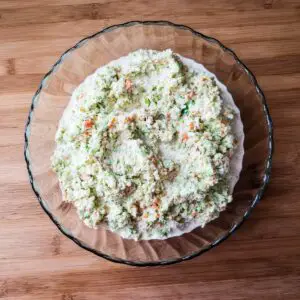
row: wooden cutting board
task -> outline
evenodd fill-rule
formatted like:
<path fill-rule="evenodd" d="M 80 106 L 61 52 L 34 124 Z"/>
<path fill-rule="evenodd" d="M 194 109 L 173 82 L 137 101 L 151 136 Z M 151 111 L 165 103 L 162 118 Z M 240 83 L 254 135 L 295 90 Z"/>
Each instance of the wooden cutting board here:
<path fill-rule="evenodd" d="M 300 299 L 300 69 L 300 0 L 254 0 L 250 1 L 228 0 L 195 1 L 189 0 L 152 1 L 82 0 L 0 0 L 0 7 L 0 299 L 40 300 L 135 299 Z M 271 182 L 265 196 L 254 210 L 251 216 L 233 236 L 216 248 L 193 260 L 172 266 L 149 268 L 137 268 L 114 264 L 85 251 L 61 234 L 40 207 L 30 187 L 23 157 L 23 137 L 24 127 L 32 97 L 42 77 L 62 52 L 79 40 L 109 25 L 136 19 L 145 20 L 167 20 L 188 25 L 204 33 L 215 37 L 234 50 L 255 74 L 266 95 L 275 127 L 275 152 Z"/>

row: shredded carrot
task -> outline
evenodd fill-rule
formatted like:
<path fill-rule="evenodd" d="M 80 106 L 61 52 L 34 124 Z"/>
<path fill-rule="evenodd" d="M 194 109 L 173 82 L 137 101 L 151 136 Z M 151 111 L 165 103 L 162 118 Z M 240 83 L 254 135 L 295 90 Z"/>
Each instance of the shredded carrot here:
<path fill-rule="evenodd" d="M 195 97 L 195 92 L 194 91 L 190 91 L 187 95 L 187 96 L 189 99 L 193 98 L 194 95 Z"/>
<path fill-rule="evenodd" d="M 85 128 L 87 129 L 92 128 L 92 127 L 94 124 L 95 123 L 91 120 L 86 120 L 84 123 Z"/>
<path fill-rule="evenodd" d="M 125 89 L 128 91 L 130 91 L 132 87 L 132 85 L 133 85 L 131 80 L 127 79 L 125 79 Z"/>
<path fill-rule="evenodd" d="M 150 160 L 154 165 L 156 168 L 158 166 L 158 162 L 155 156 L 151 156 L 153 157 L 150 157 Z"/>
<path fill-rule="evenodd" d="M 170 118 L 171 116 L 169 112 L 168 113 L 167 111 L 166 116 L 167 121 L 170 121 Z"/>
<path fill-rule="evenodd" d="M 159 207 L 160 203 L 160 199 L 159 198 L 155 198 L 153 202 L 152 207 L 155 209 Z"/>
<path fill-rule="evenodd" d="M 133 116 L 129 116 L 125 118 L 125 123 L 130 123 L 134 121 L 136 119 L 136 115 L 131 115 Z"/>
<path fill-rule="evenodd" d="M 116 122 L 116 118 L 112 118 L 112 119 L 108 125 L 109 129 L 111 129 L 115 126 Z"/>
<path fill-rule="evenodd" d="M 186 133 L 184 133 L 182 137 L 182 142 L 186 142 L 189 138 L 188 134 Z"/>
<path fill-rule="evenodd" d="M 192 130 L 196 129 L 195 128 L 194 124 L 192 121 L 189 125 L 189 129 Z"/>

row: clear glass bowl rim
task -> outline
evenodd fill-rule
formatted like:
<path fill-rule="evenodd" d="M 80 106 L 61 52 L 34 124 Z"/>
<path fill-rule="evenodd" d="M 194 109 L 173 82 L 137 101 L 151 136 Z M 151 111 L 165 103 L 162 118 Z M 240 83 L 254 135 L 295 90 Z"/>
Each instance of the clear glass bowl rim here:
<path fill-rule="evenodd" d="M 64 52 L 58 60 L 45 75 L 41 81 L 38 89 L 33 96 L 25 128 L 24 139 L 25 139 L 24 150 L 24 155 L 31 186 L 42 208 L 62 233 L 73 241 L 82 248 L 110 261 L 134 266 L 150 266 L 167 265 L 176 263 L 191 259 L 202 254 L 221 243 L 237 230 L 249 216 L 252 210 L 260 200 L 262 197 L 270 180 L 273 152 L 274 148 L 273 131 L 273 125 L 264 93 L 261 89 L 254 75 L 249 69 L 238 57 L 234 52 L 234 51 L 225 46 L 218 40 L 195 30 L 188 26 L 180 24 L 173 23 L 169 21 L 130 21 L 124 23 L 113 25 L 105 28 L 79 41 L 75 45 Z M 203 39 L 211 43 L 215 43 L 226 52 L 232 56 L 238 65 L 240 65 L 250 79 L 255 88 L 257 93 L 260 97 L 268 128 L 268 155 L 265 167 L 263 181 L 256 194 L 249 208 L 244 215 L 240 222 L 236 224 L 230 229 L 226 235 L 212 243 L 207 247 L 189 255 L 174 259 L 161 261 L 147 262 L 143 262 L 131 261 L 113 257 L 94 249 L 83 243 L 64 229 L 47 208 L 42 199 L 35 185 L 31 169 L 30 159 L 28 153 L 30 130 L 31 116 L 35 108 L 35 101 L 39 96 L 45 82 L 50 74 L 55 71 L 56 67 L 63 62 L 65 55 L 80 47 L 89 40 L 97 36 L 122 27 L 136 26 L 134 25 L 141 25 L 146 26 L 150 25 L 159 26 L 170 26 L 179 29 L 189 31 L 194 35 Z"/>

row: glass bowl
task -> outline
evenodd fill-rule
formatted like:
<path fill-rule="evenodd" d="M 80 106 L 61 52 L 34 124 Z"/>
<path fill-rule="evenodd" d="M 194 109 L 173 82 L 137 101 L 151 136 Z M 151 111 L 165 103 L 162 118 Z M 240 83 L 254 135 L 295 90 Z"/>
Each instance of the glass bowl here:
<path fill-rule="evenodd" d="M 269 180 L 273 145 L 272 132 L 272 124 L 265 98 L 254 76 L 232 51 L 215 39 L 204 35 L 188 27 L 163 21 L 131 22 L 109 27 L 81 41 L 65 52 L 52 68 L 45 76 L 33 98 L 25 133 L 25 158 L 32 187 L 42 207 L 59 229 L 81 247 L 109 260 L 116 262 L 140 266 L 165 265 L 193 258 L 217 245 L 235 231 L 249 215 L 251 210 L 261 198 Z M 202 228 L 198 228 L 184 235 L 163 240 L 137 241 L 124 239 L 102 227 L 96 230 L 88 227 L 80 220 L 71 204 L 62 202 L 58 180 L 50 165 L 50 158 L 54 150 L 55 144 L 54 138 L 58 123 L 75 87 L 100 66 L 140 48 L 162 50 L 170 48 L 175 52 L 201 63 L 212 72 L 226 85 L 241 113 L 245 133 L 243 167 L 239 180 L 234 190 L 233 200 L 219 217 Z"/>

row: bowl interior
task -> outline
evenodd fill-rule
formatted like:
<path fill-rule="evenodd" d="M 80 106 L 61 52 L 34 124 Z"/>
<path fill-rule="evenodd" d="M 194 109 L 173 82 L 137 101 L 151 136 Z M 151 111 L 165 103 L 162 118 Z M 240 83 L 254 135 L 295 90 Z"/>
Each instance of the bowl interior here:
<path fill-rule="evenodd" d="M 267 111 L 264 105 L 264 99 L 252 76 L 230 51 L 223 47 L 217 42 L 194 32 L 183 26 L 176 26 L 166 22 L 154 23 L 140 23 L 135 22 L 125 25 L 113 27 L 84 40 L 62 56 L 50 73 L 46 76 L 34 98 L 26 133 L 26 158 L 33 187 L 42 205 L 46 211 L 63 232 L 82 246 L 106 258 L 121 262 L 144 265 L 171 263 L 192 257 L 212 247 L 228 236 L 241 222 L 255 203 L 260 198 L 268 178 L 271 150 L 271 144 L 270 134 L 271 126 Z M 58 123 L 74 89 L 90 74 L 98 68 L 112 60 L 141 48 L 164 50 L 170 48 L 175 52 L 201 63 L 210 71 L 216 74 L 219 80 L 225 84 L 232 95 L 241 113 L 245 133 L 243 169 L 238 182 L 234 190 L 233 201 L 219 217 L 202 228 L 198 228 L 191 232 L 179 237 L 175 237 L 165 240 L 140 241 L 126 240 L 103 228 L 95 230 L 89 228 L 79 219 L 73 206 L 62 202 L 61 194 L 57 178 L 50 165 L 50 159 L 55 147 L 54 138 Z"/>

